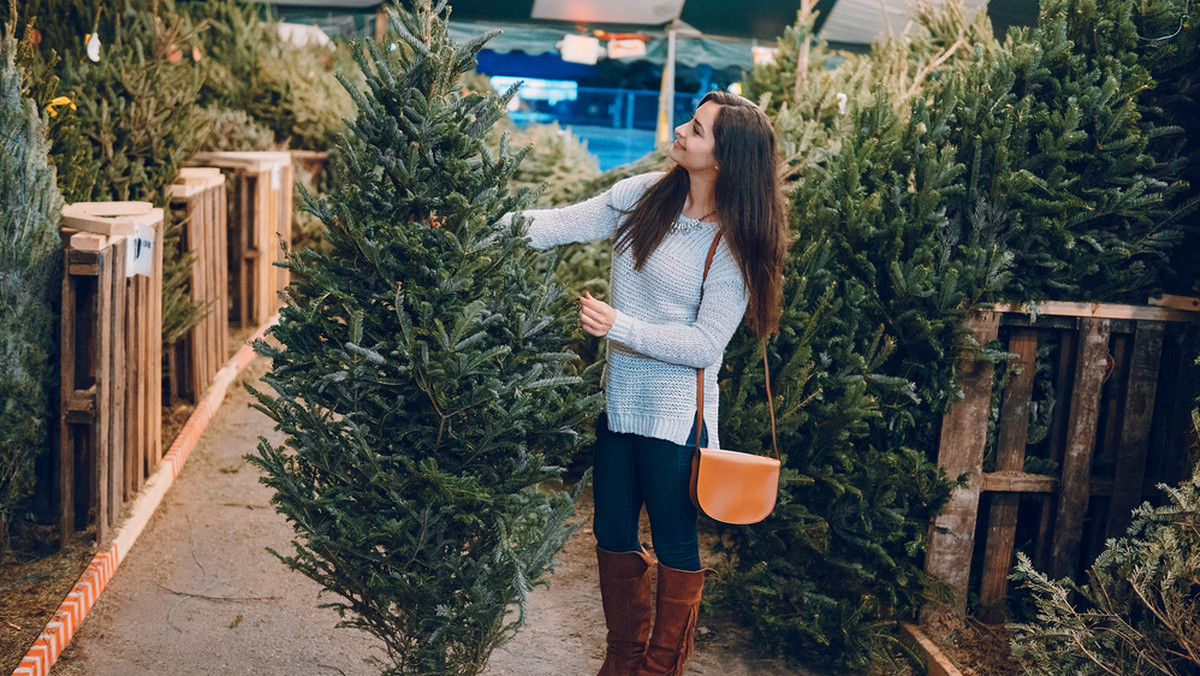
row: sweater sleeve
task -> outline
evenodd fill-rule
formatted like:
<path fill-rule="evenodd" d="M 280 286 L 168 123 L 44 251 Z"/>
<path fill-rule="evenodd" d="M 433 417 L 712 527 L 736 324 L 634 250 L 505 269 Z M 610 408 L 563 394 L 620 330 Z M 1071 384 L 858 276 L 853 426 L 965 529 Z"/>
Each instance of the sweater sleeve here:
<path fill-rule="evenodd" d="M 579 203 L 563 208 L 527 210 L 523 212 L 527 222 L 528 234 L 533 248 L 544 249 L 563 244 L 611 238 L 626 213 L 634 206 L 641 195 L 661 174 L 645 174 L 621 180 L 605 193 Z M 512 214 L 506 214 L 501 223 L 511 222 Z"/>
<path fill-rule="evenodd" d="M 641 354 L 664 362 L 696 368 L 705 368 L 720 362 L 726 346 L 743 319 L 748 302 L 748 293 L 740 273 L 731 256 L 725 256 L 719 269 L 716 260 L 704 285 L 703 296 L 695 321 L 690 324 L 675 323 L 657 324 L 635 318 L 619 310 L 607 337 Z"/>

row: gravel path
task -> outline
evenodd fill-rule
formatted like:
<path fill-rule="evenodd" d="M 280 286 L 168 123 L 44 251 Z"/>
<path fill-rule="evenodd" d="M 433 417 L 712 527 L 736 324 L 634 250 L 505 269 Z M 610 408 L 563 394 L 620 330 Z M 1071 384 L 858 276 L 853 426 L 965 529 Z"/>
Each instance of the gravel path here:
<path fill-rule="evenodd" d="M 296 675 L 321 674 L 363 675 L 380 673 L 384 655 L 375 638 L 358 630 L 333 628 L 339 618 L 333 610 L 318 608 L 318 586 L 269 555 L 267 547 L 290 552 L 291 527 L 269 504 L 270 490 L 258 482 L 257 470 L 242 459 L 255 448 L 259 434 L 278 439 L 269 419 L 247 406 L 251 397 L 236 383 L 153 518 L 51 672 L 57 675 L 135 676 L 167 674 L 177 676 L 228 673 Z M 601 664 L 604 630 L 594 569 L 594 542 L 585 524 L 565 549 L 548 588 L 539 587 L 530 598 L 528 623 L 513 642 L 494 653 L 485 676 L 594 674 Z M 734 630 L 710 630 L 701 618 L 701 640 L 687 674 L 717 676 L 774 676 L 809 673 L 746 657 L 745 633 Z M 261 358 L 249 367 L 241 380 L 260 377 L 267 367 Z M 580 506 L 585 519 L 591 504 Z"/>

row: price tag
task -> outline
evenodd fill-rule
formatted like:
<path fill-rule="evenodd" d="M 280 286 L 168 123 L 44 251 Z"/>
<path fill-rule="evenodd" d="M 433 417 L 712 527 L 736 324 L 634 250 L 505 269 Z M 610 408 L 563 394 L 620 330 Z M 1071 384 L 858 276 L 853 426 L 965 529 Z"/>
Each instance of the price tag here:
<path fill-rule="evenodd" d="M 154 226 L 138 224 L 134 227 L 134 233 L 128 237 L 126 252 L 126 276 L 142 275 L 148 277 L 153 275 L 154 251 L 156 246 Z"/>

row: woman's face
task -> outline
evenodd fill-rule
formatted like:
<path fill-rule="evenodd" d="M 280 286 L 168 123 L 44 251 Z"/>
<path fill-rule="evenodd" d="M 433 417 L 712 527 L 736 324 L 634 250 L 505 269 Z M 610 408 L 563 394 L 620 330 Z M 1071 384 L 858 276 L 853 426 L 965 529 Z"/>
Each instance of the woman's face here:
<path fill-rule="evenodd" d="M 668 151 L 668 156 L 691 173 L 711 171 L 715 171 L 717 164 L 714 152 L 713 130 L 720 106 L 710 101 L 699 106 L 690 122 L 675 127 L 676 139 Z"/>

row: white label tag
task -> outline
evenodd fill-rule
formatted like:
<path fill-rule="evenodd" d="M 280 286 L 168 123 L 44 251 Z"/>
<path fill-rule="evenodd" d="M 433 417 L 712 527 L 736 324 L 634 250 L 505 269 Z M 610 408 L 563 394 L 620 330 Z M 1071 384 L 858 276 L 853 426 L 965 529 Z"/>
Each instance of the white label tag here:
<path fill-rule="evenodd" d="M 126 276 L 142 275 L 148 277 L 153 275 L 154 250 L 156 245 L 155 238 L 155 230 L 152 226 L 139 224 L 134 227 L 134 233 L 128 237 L 126 252 Z"/>
<path fill-rule="evenodd" d="M 278 191 L 281 187 L 282 179 L 282 169 L 280 166 L 276 166 L 272 171 L 272 190 Z"/>

